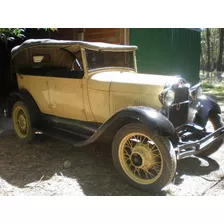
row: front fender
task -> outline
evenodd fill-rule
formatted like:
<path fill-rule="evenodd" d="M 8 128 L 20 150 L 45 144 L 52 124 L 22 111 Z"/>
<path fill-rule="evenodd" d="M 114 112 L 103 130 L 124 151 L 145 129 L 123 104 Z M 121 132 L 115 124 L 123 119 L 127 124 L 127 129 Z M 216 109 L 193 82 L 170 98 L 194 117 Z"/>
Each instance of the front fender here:
<path fill-rule="evenodd" d="M 205 127 L 206 123 L 207 123 L 208 119 L 210 113 L 214 113 L 221 114 L 221 110 L 219 105 L 210 97 L 206 95 L 204 95 L 194 101 L 190 106 L 190 113 L 194 113 L 194 114 L 191 121 L 194 123 L 203 127 Z"/>
<path fill-rule="evenodd" d="M 175 129 L 173 125 L 165 116 L 153 109 L 145 107 L 140 107 L 134 106 L 136 107 L 129 107 L 122 109 L 117 112 L 112 116 L 104 123 L 100 126 L 90 138 L 84 142 L 80 144 L 76 144 L 75 146 L 83 146 L 88 144 L 93 143 L 96 141 L 107 141 L 112 139 L 120 128 L 129 123 L 136 122 L 138 122 L 144 124 L 150 134 L 162 136 L 167 137 L 175 135 Z"/>
<path fill-rule="evenodd" d="M 141 123 L 145 125 L 149 132 L 155 135 L 165 136 L 167 137 L 172 135 L 175 134 L 175 129 L 172 123 L 162 114 L 153 109 L 146 107 L 141 107 L 137 106 L 135 107 L 128 107 L 124 109 L 120 110 L 116 113 L 104 123 L 101 127 L 102 130 L 106 130 L 107 128 L 111 128 L 115 124 L 122 121 L 123 120 L 130 119 L 134 121 L 134 120 Z"/>

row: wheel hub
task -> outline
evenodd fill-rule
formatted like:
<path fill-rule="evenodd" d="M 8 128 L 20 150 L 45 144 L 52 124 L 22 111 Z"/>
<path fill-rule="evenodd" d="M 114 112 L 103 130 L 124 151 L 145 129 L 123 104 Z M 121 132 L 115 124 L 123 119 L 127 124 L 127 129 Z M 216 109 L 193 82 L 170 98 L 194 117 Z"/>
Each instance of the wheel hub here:
<path fill-rule="evenodd" d="M 20 115 L 18 119 L 18 124 L 22 130 L 25 130 L 26 128 L 26 120 L 24 116 L 25 115 Z"/>
<path fill-rule="evenodd" d="M 154 161 L 153 155 L 152 153 L 147 146 L 138 144 L 134 147 L 133 152 L 131 155 L 131 160 L 134 166 L 141 168 L 143 167 L 145 168 L 149 168 L 153 165 Z"/>
<path fill-rule="evenodd" d="M 137 153 L 133 153 L 131 156 L 131 162 L 132 162 L 134 166 L 139 167 L 143 166 L 142 165 L 143 160 L 141 155 Z"/>
<path fill-rule="evenodd" d="M 28 132 L 28 128 L 27 117 L 25 112 L 22 108 L 18 106 L 17 109 L 16 107 L 13 113 L 13 117 L 14 127 L 16 132 L 20 138 L 24 138 L 26 137 Z"/>

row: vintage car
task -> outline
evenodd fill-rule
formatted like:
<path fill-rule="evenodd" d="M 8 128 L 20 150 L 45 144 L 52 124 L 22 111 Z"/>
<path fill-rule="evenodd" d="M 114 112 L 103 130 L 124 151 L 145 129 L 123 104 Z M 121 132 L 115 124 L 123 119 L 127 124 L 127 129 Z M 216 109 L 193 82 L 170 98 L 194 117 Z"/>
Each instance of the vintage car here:
<path fill-rule="evenodd" d="M 203 94 L 200 84 L 190 87 L 189 83 L 181 77 L 150 74 L 137 74 L 136 52 L 137 47 L 92 42 L 76 41 L 61 41 L 49 39 L 38 39 L 36 40 L 28 40 L 19 46 L 12 49 L 12 60 L 15 67 L 18 89 L 10 94 L 6 102 L 5 115 L 13 120 L 15 134 L 22 143 L 28 143 L 32 141 L 37 131 L 71 143 L 74 147 L 79 147 L 106 142 L 112 143 L 112 154 L 113 162 L 117 170 L 130 184 L 139 189 L 156 191 L 161 189 L 173 180 L 176 172 L 177 160 L 190 156 L 208 156 L 218 150 L 223 142 L 223 125 L 220 108 L 216 102 Z"/>

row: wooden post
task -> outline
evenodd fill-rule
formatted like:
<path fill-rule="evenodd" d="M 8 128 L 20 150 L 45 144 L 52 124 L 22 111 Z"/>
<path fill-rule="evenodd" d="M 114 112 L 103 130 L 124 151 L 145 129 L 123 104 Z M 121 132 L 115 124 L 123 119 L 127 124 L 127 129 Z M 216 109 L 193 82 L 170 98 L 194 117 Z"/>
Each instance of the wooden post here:
<path fill-rule="evenodd" d="M 129 45 L 130 43 L 130 29 L 128 28 L 124 28 L 124 43 L 125 45 Z"/>

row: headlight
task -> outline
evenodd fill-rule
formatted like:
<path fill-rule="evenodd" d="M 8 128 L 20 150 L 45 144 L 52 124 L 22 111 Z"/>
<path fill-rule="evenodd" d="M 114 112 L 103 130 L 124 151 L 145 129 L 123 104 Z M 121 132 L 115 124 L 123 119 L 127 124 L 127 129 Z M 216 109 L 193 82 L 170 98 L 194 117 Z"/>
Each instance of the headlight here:
<path fill-rule="evenodd" d="M 163 100 L 167 107 L 168 106 L 169 106 L 174 102 L 175 98 L 175 92 L 172 90 L 168 90 L 164 95 L 164 100 Z"/>

